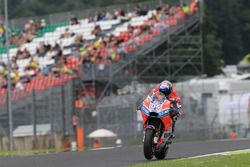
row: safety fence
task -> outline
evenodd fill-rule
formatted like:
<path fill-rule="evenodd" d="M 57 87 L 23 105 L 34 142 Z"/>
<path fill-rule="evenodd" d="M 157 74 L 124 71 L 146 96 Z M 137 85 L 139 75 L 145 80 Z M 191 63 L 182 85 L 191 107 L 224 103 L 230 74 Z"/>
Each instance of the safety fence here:
<path fill-rule="evenodd" d="M 13 122 L 9 122 L 8 112 L 7 105 L 1 106 L 0 111 L 0 136 L 1 140 L 0 145 L 0 149 L 7 149 L 9 140 L 7 140 L 9 136 L 9 124 L 12 123 L 13 127 L 14 149 L 23 150 L 29 150 L 32 148 L 40 149 L 60 147 L 65 137 L 73 136 L 72 116 L 74 112 L 74 81 L 70 81 L 67 83 L 62 85 L 49 88 L 41 92 L 34 90 L 26 96 L 23 96 L 22 100 L 18 100 L 12 103 Z"/>
<path fill-rule="evenodd" d="M 249 137 L 250 117 L 250 91 L 246 84 L 250 83 L 246 81 L 240 81 L 229 83 L 230 87 L 236 84 L 241 88 L 235 90 L 233 88 L 228 92 L 222 91 L 219 87 L 219 81 L 212 83 L 204 83 L 203 89 L 199 89 L 200 85 L 196 83 L 191 83 L 185 82 L 176 84 L 175 87 L 179 93 L 182 100 L 183 112 L 182 116 L 178 120 L 176 124 L 176 135 L 178 140 L 198 140 L 221 139 L 228 139 L 232 137 L 232 133 L 236 133 L 238 138 Z M 143 133 L 143 125 L 140 113 L 135 113 L 136 106 L 138 106 L 146 96 L 157 84 L 143 84 L 135 83 L 118 91 L 120 95 L 107 98 L 98 107 L 98 112 L 102 114 L 96 122 L 96 127 L 103 128 L 107 128 L 114 131 L 118 136 L 126 141 L 138 137 L 142 137 Z M 132 126 L 132 124 L 137 129 L 123 127 L 123 122 L 126 122 Z M 134 112 L 134 117 L 129 119 L 126 115 L 130 114 Z M 127 133 L 122 131 L 121 128 L 130 129 Z M 130 133 L 130 139 L 125 137 Z M 127 101 L 133 101 L 133 103 L 127 103 Z M 124 115 L 124 117 L 119 117 L 119 115 Z"/>

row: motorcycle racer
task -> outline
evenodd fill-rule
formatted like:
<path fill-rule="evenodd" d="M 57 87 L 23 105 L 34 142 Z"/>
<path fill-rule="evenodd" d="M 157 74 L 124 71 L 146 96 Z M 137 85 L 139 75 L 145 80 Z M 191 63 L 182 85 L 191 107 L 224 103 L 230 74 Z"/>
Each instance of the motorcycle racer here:
<path fill-rule="evenodd" d="M 151 91 L 148 96 L 151 97 L 155 96 L 156 95 L 164 95 L 170 102 L 171 100 L 171 108 L 170 117 L 171 117 L 173 122 L 172 127 L 172 133 L 171 138 L 175 138 L 175 133 L 174 135 L 175 129 L 175 124 L 177 120 L 177 119 L 181 113 L 181 108 L 182 108 L 181 104 L 181 100 L 176 90 L 174 90 L 173 85 L 172 83 L 166 80 L 164 80 Z M 140 106 L 138 109 L 140 110 Z"/>

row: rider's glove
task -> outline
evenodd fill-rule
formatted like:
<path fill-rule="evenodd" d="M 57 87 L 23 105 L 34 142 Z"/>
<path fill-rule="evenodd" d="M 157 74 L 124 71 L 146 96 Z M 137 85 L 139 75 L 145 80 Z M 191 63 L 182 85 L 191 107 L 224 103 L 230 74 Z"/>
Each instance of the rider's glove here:
<path fill-rule="evenodd" d="M 140 104 L 137 108 L 136 110 L 139 111 L 141 111 L 142 104 Z"/>
<path fill-rule="evenodd" d="M 178 116 L 180 111 L 180 108 L 174 107 L 172 107 L 173 114 Z"/>
<path fill-rule="evenodd" d="M 172 118 L 173 121 L 177 121 L 178 117 L 177 115 Z"/>

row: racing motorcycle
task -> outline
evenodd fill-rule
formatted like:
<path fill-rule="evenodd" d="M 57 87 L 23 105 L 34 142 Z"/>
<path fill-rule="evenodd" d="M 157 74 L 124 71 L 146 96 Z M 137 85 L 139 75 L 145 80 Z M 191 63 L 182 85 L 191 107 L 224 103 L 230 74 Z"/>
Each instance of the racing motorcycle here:
<path fill-rule="evenodd" d="M 143 102 L 140 108 L 143 121 L 144 131 L 143 143 L 144 153 L 145 158 L 149 160 L 153 158 L 154 155 L 157 159 L 164 159 L 166 156 L 168 152 L 169 146 L 170 143 L 171 145 L 172 126 L 173 122 L 170 115 L 171 111 L 171 101 L 167 100 L 164 96 L 155 95 L 151 96 L 153 97 L 148 96 Z"/>

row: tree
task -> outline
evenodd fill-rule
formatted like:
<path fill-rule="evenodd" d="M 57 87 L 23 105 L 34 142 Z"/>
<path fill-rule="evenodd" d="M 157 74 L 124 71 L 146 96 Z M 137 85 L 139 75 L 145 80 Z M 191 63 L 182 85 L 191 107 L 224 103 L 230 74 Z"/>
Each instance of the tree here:
<path fill-rule="evenodd" d="M 229 0 L 231 1 L 225 0 L 211 1 L 207 0 L 207 8 L 209 8 L 209 13 L 213 16 L 214 20 L 214 23 L 218 26 L 215 30 L 219 38 L 223 39 L 222 49 L 223 53 L 222 56 L 226 64 L 234 64 L 240 60 L 243 54 L 243 50 L 242 43 L 240 17 L 241 17 L 240 12 L 240 0 Z"/>
<path fill-rule="evenodd" d="M 221 68 L 223 64 L 222 55 L 223 54 L 222 50 L 222 46 L 223 42 L 222 39 L 218 38 L 216 34 L 216 30 L 217 28 L 216 24 L 215 24 L 209 8 L 206 8 L 205 17 L 205 21 L 203 25 L 203 36 L 204 56 L 204 71 L 208 76 L 212 76 L 217 74 L 221 72 Z"/>
<path fill-rule="evenodd" d="M 212 76 L 220 73 L 221 71 L 221 67 L 223 66 L 224 62 L 221 58 L 222 54 L 222 40 L 217 38 L 216 38 L 215 34 L 211 33 L 209 34 L 207 34 L 204 39 L 204 58 L 205 72 L 208 76 Z"/>
<path fill-rule="evenodd" d="M 243 51 L 243 55 L 245 55 L 249 53 L 250 51 L 250 44 L 249 46 L 250 40 L 250 1 L 248 0 L 241 0 L 240 7 L 240 13 L 241 31 L 242 41 Z"/>

